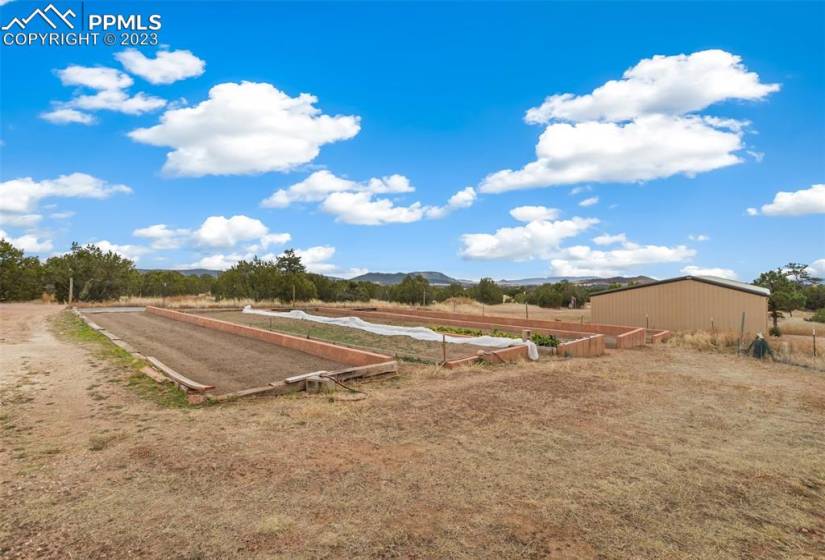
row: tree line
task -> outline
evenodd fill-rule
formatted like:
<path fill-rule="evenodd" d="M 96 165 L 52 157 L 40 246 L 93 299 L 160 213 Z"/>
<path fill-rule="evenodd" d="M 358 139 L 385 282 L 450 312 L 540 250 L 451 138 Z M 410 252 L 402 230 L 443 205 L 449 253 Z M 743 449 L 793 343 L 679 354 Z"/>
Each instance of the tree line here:
<path fill-rule="evenodd" d="M 84 302 L 116 300 L 124 296 L 161 297 L 209 294 L 219 300 L 231 299 L 278 300 L 285 303 L 318 300 L 326 302 L 365 302 L 376 300 L 423 305 L 455 298 L 467 298 L 489 305 L 510 301 L 550 308 L 583 306 L 595 289 L 564 281 L 527 287 L 499 285 L 490 278 L 483 278 L 476 284 L 432 285 L 421 275 L 408 275 L 397 285 L 380 285 L 372 282 L 336 279 L 308 272 L 300 257 L 290 249 L 272 261 L 255 258 L 241 261 L 216 277 L 208 274 L 197 276 L 169 270 L 138 271 L 132 261 L 110 251 L 104 252 L 98 246 L 73 243 L 70 252 L 48 258 L 44 263 L 35 257 L 29 257 L 6 240 L 0 240 L 0 301 L 23 301 L 37 298 L 46 292 L 62 303 L 68 301 L 70 278 L 73 284 L 73 300 Z M 789 263 L 783 267 L 763 273 L 753 283 L 771 289 L 769 308 L 773 322 L 772 333 L 778 333 L 778 319 L 796 309 L 820 310 L 825 308 L 825 285 L 809 273 L 807 264 Z"/>
<path fill-rule="evenodd" d="M 220 300 L 230 299 L 277 300 L 284 302 L 298 302 L 318 299 L 325 302 L 365 302 L 377 300 L 423 305 L 455 298 L 469 298 L 488 305 L 511 301 L 550 307 L 573 305 L 579 308 L 588 300 L 588 291 L 583 287 L 567 282 L 531 287 L 500 286 L 490 278 L 483 278 L 476 284 L 468 286 L 458 283 L 447 285 L 432 285 L 421 275 L 409 275 L 396 285 L 382 285 L 371 282 L 337 279 L 308 272 L 300 257 L 291 249 L 272 261 L 256 258 L 241 261 L 216 277 L 208 274 L 196 276 L 168 270 L 138 271 L 132 261 L 111 251 L 105 252 L 93 244 L 85 245 L 74 243 L 68 253 L 48 258 L 44 263 L 34 257 L 26 257 L 22 251 L 3 239 L 0 243 L 0 301 L 18 301 L 35 299 L 45 292 L 61 302 L 69 301 L 70 278 L 73 285 L 73 300 L 82 302 L 116 300 L 124 296 L 152 297 L 209 294 Z"/>
<path fill-rule="evenodd" d="M 806 309 L 816 311 L 814 320 L 825 319 L 822 314 L 825 307 L 825 286 L 820 278 L 811 275 L 806 264 L 791 262 L 784 266 L 761 274 L 753 283 L 769 289 L 771 293 L 768 299 L 768 308 L 772 323 L 769 333 L 775 336 L 781 336 L 778 320 L 784 316 L 784 312 L 791 314 L 798 309 Z"/>
<path fill-rule="evenodd" d="M 192 276 L 173 271 L 138 271 L 133 262 L 111 251 L 104 252 L 95 245 L 82 246 L 74 242 L 71 250 L 65 254 L 48 258 L 44 263 L 35 257 L 26 257 L 23 251 L 15 247 L 5 240 L 0 240 L 0 301 L 23 301 L 38 298 L 44 293 L 48 293 L 60 302 L 68 301 L 71 282 L 74 301 L 100 301 L 115 300 L 123 296 L 139 296 L 156 297 L 209 293 L 215 281 L 211 275 Z"/>

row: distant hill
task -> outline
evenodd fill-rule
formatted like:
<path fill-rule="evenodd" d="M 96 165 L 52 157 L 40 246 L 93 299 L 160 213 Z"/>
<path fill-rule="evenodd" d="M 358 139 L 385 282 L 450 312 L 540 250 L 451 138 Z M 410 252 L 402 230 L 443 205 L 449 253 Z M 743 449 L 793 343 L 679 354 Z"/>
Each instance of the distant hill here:
<path fill-rule="evenodd" d="M 624 286 L 632 283 L 641 284 L 654 282 L 655 279 L 641 275 L 633 277 L 624 277 L 620 276 L 608 278 L 580 277 L 536 277 L 512 280 L 497 280 L 498 284 L 504 286 L 535 286 L 547 283 L 555 283 L 566 280 L 573 283 L 589 287 L 607 287 L 613 284 Z M 454 278 L 437 271 L 419 271 L 415 272 L 382 273 L 372 272 L 352 278 L 352 280 L 371 282 L 382 285 L 397 285 L 408 275 L 421 275 L 433 285 L 448 285 L 454 283 L 458 283 L 466 286 L 474 284 L 474 282 Z M 205 274 L 217 277 L 223 271 L 197 268 L 173 270 L 182 274 L 199 276 Z M 168 269 L 139 269 L 140 272 L 161 271 Z M 329 278 L 338 279 L 330 276 Z"/>
<path fill-rule="evenodd" d="M 206 269 L 196 268 L 198 269 L 137 269 L 141 273 L 157 271 L 164 272 L 166 271 L 177 272 L 187 276 L 200 276 L 204 274 L 207 274 L 216 278 L 223 271 Z"/>
<path fill-rule="evenodd" d="M 498 280 L 497 283 L 504 286 L 535 286 L 547 283 L 555 283 L 566 280 L 575 283 L 581 281 L 589 280 L 589 277 L 565 277 L 561 276 L 559 277 L 538 277 L 510 280 Z"/>
<path fill-rule="evenodd" d="M 620 276 L 608 278 L 594 278 L 576 281 L 577 284 L 592 287 L 607 287 L 613 284 L 617 284 L 624 286 L 632 284 L 636 284 L 638 285 L 651 283 L 657 281 L 653 278 L 642 275 L 639 276 L 631 277 L 624 277 Z"/>
<path fill-rule="evenodd" d="M 425 278 L 430 284 L 437 285 L 448 285 L 452 283 L 468 284 L 468 281 L 460 280 L 450 277 L 440 272 L 430 271 L 420 271 L 405 273 L 401 272 L 395 273 L 383 273 L 371 272 L 352 278 L 355 281 L 362 281 L 371 282 L 382 285 L 396 285 L 401 283 L 406 276 L 411 275 L 419 275 Z"/>
<path fill-rule="evenodd" d="M 646 276 L 626 277 L 618 276 L 607 278 L 583 277 L 539 277 L 511 280 L 501 280 L 497 282 L 501 285 L 508 286 L 535 286 L 547 283 L 557 283 L 565 280 L 575 284 L 590 287 L 606 287 L 612 284 L 618 284 L 624 286 L 632 283 L 641 284 L 649 283 L 655 281 L 654 279 Z"/>

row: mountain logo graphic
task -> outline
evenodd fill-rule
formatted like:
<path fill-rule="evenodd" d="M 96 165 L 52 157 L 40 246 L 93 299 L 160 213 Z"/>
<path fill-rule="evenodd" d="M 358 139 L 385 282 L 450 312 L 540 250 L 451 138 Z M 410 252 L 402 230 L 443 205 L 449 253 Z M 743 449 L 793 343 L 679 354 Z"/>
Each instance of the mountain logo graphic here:
<path fill-rule="evenodd" d="M 21 30 L 24 30 L 30 22 L 38 16 L 53 29 L 59 28 L 49 16 L 51 13 L 51 17 L 62 22 L 66 26 L 70 29 L 74 29 L 74 25 L 69 18 L 73 18 L 77 16 L 73 10 L 69 9 L 62 13 L 53 4 L 49 4 L 45 9 L 36 8 L 28 17 L 22 19 L 17 17 L 13 18 L 10 22 L 1 28 L 3 31 L 7 31 L 16 26 Z"/>

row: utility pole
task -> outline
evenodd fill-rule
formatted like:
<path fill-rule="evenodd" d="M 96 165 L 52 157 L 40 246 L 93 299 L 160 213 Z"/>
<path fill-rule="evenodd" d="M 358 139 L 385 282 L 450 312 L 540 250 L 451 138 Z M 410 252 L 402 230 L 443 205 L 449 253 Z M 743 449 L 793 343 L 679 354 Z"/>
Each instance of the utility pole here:
<path fill-rule="evenodd" d="M 294 282 L 293 281 L 292 288 L 292 304 L 293 308 L 295 306 L 296 296 L 296 290 Z"/>
<path fill-rule="evenodd" d="M 70 276 L 69 282 L 68 299 L 68 305 L 72 306 L 71 305 L 73 300 L 73 276 Z"/>

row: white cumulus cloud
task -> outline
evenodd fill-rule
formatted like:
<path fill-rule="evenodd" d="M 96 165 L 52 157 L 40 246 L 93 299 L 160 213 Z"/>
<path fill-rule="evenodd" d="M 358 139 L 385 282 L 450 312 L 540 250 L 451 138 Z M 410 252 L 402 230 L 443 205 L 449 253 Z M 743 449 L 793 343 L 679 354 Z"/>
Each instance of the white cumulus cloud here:
<path fill-rule="evenodd" d="M 106 110 L 133 115 L 137 115 L 160 109 L 167 104 L 166 100 L 140 92 L 131 96 L 126 90 L 135 83 L 129 75 L 113 68 L 103 67 L 88 67 L 77 65 L 72 65 L 55 71 L 63 85 L 94 90 L 94 93 L 76 91 L 74 96 L 68 101 L 53 101 L 54 110 L 41 114 L 41 118 L 56 124 L 78 123 L 87 125 L 95 122 L 92 116 L 82 111 Z"/>
<path fill-rule="evenodd" d="M 345 278 L 350 278 L 366 273 L 367 269 L 359 268 L 343 268 L 329 261 L 334 257 L 337 248 L 327 245 L 310 247 L 305 249 L 296 249 L 295 254 L 300 257 L 302 262 L 309 272 Z M 194 262 L 178 268 L 203 268 L 223 270 L 230 268 L 242 260 L 249 261 L 257 255 L 251 252 L 242 253 L 217 254 L 205 256 Z M 273 261 L 283 254 L 268 253 L 263 255 L 259 255 L 260 260 Z"/>
<path fill-rule="evenodd" d="M 600 200 L 598 196 L 592 196 L 594 197 L 589 197 L 580 201 L 578 205 L 582 207 L 589 207 L 598 204 L 599 200 Z"/>
<path fill-rule="evenodd" d="M 603 234 L 593 238 L 593 242 L 598 245 L 608 245 L 620 243 L 625 243 L 628 241 L 625 233 L 622 233 L 613 235 L 607 234 Z"/>
<path fill-rule="evenodd" d="M 625 72 L 623 79 L 610 81 L 586 95 L 561 94 L 548 97 L 542 105 L 528 110 L 525 119 L 528 123 L 547 125 L 536 148 L 537 159 L 520 169 L 506 169 L 488 175 L 480 185 L 481 192 L 497 192 L 589 182 L 637 182 L 665 178 L 678 174 L 693 175 L 740 163 L 742 159 L 737 153 L 743 149 L 742 137 L 749 122 L 741 120 L 693 114 L 713 104 L 727 100 L 759 100 L 780 89 L 779 84 L 763 84 L 756 73 L 747 71 L 739 56 L 720 50 L 707 50 L 686 55 L 658 56 L 643 60 Z"/>
<path fill-rule="evenodd" d="M 76 86 L 85 87 L 98 90 L 109 90 L 124 89 L 130 87 L 134 83 L 131 77 L 127 74 L 113 68 L 103 67 L 86 67 L 78 65 L 71 65 L 65 68 L 55 71 L 62 84 L 68 86 Z"/>
<path fill-rule="evenodd" d="M 565 248 L 558 252 L 558 257 L 551 259 L 550 263 L 552 272 L 560 276 L 588 276 L 607 277 L 623 274 L 629 269 L 641 266 L 654 264 L 680 262 L 687 260 L 696 254 L 695 250 L 689 248 L 683 245 L 673 247 L 654 245 L 641 245 L 626 241 L 620 248 L 609 250 L 595 250 L 587 246 L 574 246 Z"/>
<path fill-rule="evenodd" d="M 194 55 L 191 51 L 185 50 L 168 51 L 164 50 L 159 50 L 154 58 L 149 58 L 136 49 L 128 49 L 122 52 L 115 54 L 115 58 L 132 74 L 141 77 L 153 84 L 170 84 L 176 81 L 192 77 L 200 76 L 205 71 L 205 61 Z"/>
<path fill-rule="evenodd" d="M 133 115 L 138 115 L 160 109 L 166 105 L 166 100 L 140 92 L 132 96 L 122 90 L 115 89 L 111 90 L 102 90 L 94 94 L 78 95 L 62 106 L 91 111 L 105 110 Z"/>
<path fill-rule="evenodd" d="M 806 269 L 809 273 L 816 277 L 820 278 L 825 277 L 825 258 L 821 258 L 814 261 L 809 264 Z"/>
<path fill-rule="evenodd" d="M 136 142 L 174 148 L 167 156 L 163 171 L 171 175 L 189 176 L 247 174 L 288 170 L 311 161 L 318 155 L 322 145 L 354 137 L 360 131 L 360 119 L 356 116 L 332 116 L 324 114 L 315 105 L 317 98 L 305 92 L 293 98 L 268 83 L 241 82 L 220 84 L 211 88 L 208 99 L 193 107 L 166 110 L 158 125 L 134 130 L 128 134 Z"/>
<path fill-rule="evenodd" d="M 754 208 L 747 208 L 747 214 L 753 216 L 760 214 L 771 216 L 794 216 L 825 213 L 825 184 L 815 184 L 809 188 L 791 192 L 780 191 L 775 196 L 773 201 L 762 206 L 761 210 Z"/>
<path fill-rule="evenodd" d="M 780 85 L 761 83 L 758 75 L 747 70 L 739 56 L 717 49 L 670 56 L 658 55 L 642 60 L 624 73 L 621 80 L 611 80 L 587 95 L 561 94 L 548 97 L 541 106 L 528 110 L 524 119 L 529 123 L 546 123 L 552 120 L 581 121 L 601 120 L 612 121 L 631 120 L 641 116 L 653 114 L 684 114 L 697 111 L 719 102 L 732 99 L 747 100 L 759 100 L 780 89 Z"/>
<path fill-rule="evenodd" d="M 393 193 L 407 193 L 415 190 L 406 177 L 397 174 L 380 178 L 373 178 L 365 183 L 361 183 L 336 176 L 327 170 L 318 170 L 305 179 L 285 189 L 279 189 L 261 203 L 262 207 L 277 208 L 284 208 L 295 202 L 321 202 L 329 195 L 335 192 L 364 192 L 380 194 Z"/>
<path fill-rule="evenodd" d="M 326 197 L 321 206 L 324 212 L 334 215 L 338 221 L 350 224 L 361 225 L 384 225 L 390 223 L 409 223 L 419 221 L 424 217 L 425 209 L 418 201 L 408 206 L 396 206 L 394 202 L 388 199 L 373 199 L 372 193 L 366 192 L 335 192 Z"/>
<path fill-rule="evenodd" d="M 35 226 L 41 221 L 43 216 L 39 214 L 20 214 L 0 213 L 0 226 L 7 226 L 21 228 L 29 228 Z"/>
<path fill-rule="evenodd" d="M 517 261 L 538 258 L 548 258 L 559 250 L 559 245 L 563 240 L 577 236 L 599 222 L 599 219 L 574 217 L 568 220 L 549 221 L 539 220 L 532 221 L 523 226 L 500 228 L 494 234 L 478 233 L 461 235 L 462 246 L 460 253 L 463 258 L 474 260 L 512 260 Z"/>
<path fill-rule="evenodd" d="M 221 216 L 209 216 L 193 234 L 194 240 L 198 245 L 212 247 L 233 247 L 241 242 L 255 240 L 266 246 L 274 242 L 287 242 L 291 237 L 287 234 L 279 234 L 272 237 L 267 227 L 259 220 L 242 215 L 238 215 L 228 218 Z"/>
<path fill-rule="evenodd" d="M 50 251 L 54 248 L 50 239 L 42 239 L 34 234 L 28 233 L 18 237 L 11 237 L 4 231 L 0 229 L 0 239 L 4 239 L 18 249 L 30 253 L 37 253 Z"/>
<path fill-rule="evenodd" d="M 191 235 L 191 230 L 180 228 L 170 228 L 164 224 L 157 224 L 141 228 L 132 231 L 134 236 L 150 240 L 150 246 L 155 249 L 175 249 L 181 247 Z"/>
<path fill-rule="evenodd" d="M 555 208 L 551 208 L 543 206 L 522 206 L 511 209 L 509 213 L 512 217 L 518 221 L 523 222 L 530 222 L 540 220 L 554 220 L 558 218 L 560 214 L 560 210 Z"/>
<path fill-rule="evenodd" d="M 149 240 L 151 248 L 161 250 L 177 249 L 183 247 L 188 247 L 199 250 L 220 249 L 231 249 L 242 243 L 250 243 L 246 248 L 246 252 L 255 253 L 265 250 L 274 245 L 282 245 L 293 239 L 289 233 L 274 233 L 260 220 L 243 215 L 237 215 L 228 218 L 224 216 L 209 216 L 196 229 L 175 228 L 165 224 L 156 224 L 133 230 L 133 236 Z"/>
<path fill-rule="evenodd" d="M 73 173 L 68 175 L 62 175 L 55 179 L 37 181 L 29 177 L 13 179 L 0 183 L 0 211 L 19 213 L 30 212 L 36 208 L 40 199 L 52 197 L 104 199 L 118 193 L 130 193 L 131 189 L 125 185 L 119 184 L 111 184 L 103 180 L 84 173 Z"/>
<path fill-rule="evenodd" d="M 119 255 L 124 258 L 137 262 L 141 256 L 150 252 L 149 248 L 141 246 L 126 244 L 116 244 L 106 240 L 92 242 L 104 252 L 112 252 Z"/>
<path fill-rule="evenodd" d="M 519 189 L 535 188 L 584 182 L 637 182 L 669 177 L 678 174 L 692 175 L 740 163 L 742 159 L 735 153 L 742 148 L 741 133 L 712 127 L 700 118 L 659 115 L 644 116 L 629 123 L 586 122 L 582 123 L 557 123 L 549 125 L 540 137 L 536 150 L 537 160 L 517 170 L 506 169 L 487 176 L 479 187 L 482 192 L 496 193 Z"/>
<path fill-rule="evenodd" d="M 712 276 L 734 280 L 738 279 L 738 275 L 732 269 L 716 267 L 703 267 L 691 265 L 690 266 L 686 266 L 681 269 L 681 274 L 696 276 Z"/>
<path fill-rule="evenodd" d="M 689 234 L 688 239 L 693 241 L 702 242 L 710 240 L 710 236 L 706 234 Z"/>
<path fill-rule="evenodd" d="M 396 195 L 415 191 L 408 178 L 398 174 L 377 178 L 372 178 L 365 182 L 359 182 L 339 177 L 327 170 L 321 170 L 313 173 L 305 179 L 284 189 L 279 189 L 261 202 L 262 207 L 277 208 L 284 208 L 296 202 L 318 202 L 322 211 L 335 216 L 337 221 L 358 225 L 383 225 L 391 223 L 411 223 L 425 218 L 434 219 L 442 218 L 454 210 L 469 207 L 475 202 L 477 195 L 473 187 L 467 187 L 453 194 L 444 206 L 426 206 L 417 201 L 407 206 L 397 204 L 389 198 L 379 198 L 375 195 Z"/>
<path fill-rule="evenodd" d="M 66 108 L 53 109 L 55 110 L 40 113 L 40 117 L 45 120 L 54 124 L 72 124 L 72 123 L 88 125 L 94 124 L 96 121 L 93 115 L 74 109 Z"/>

